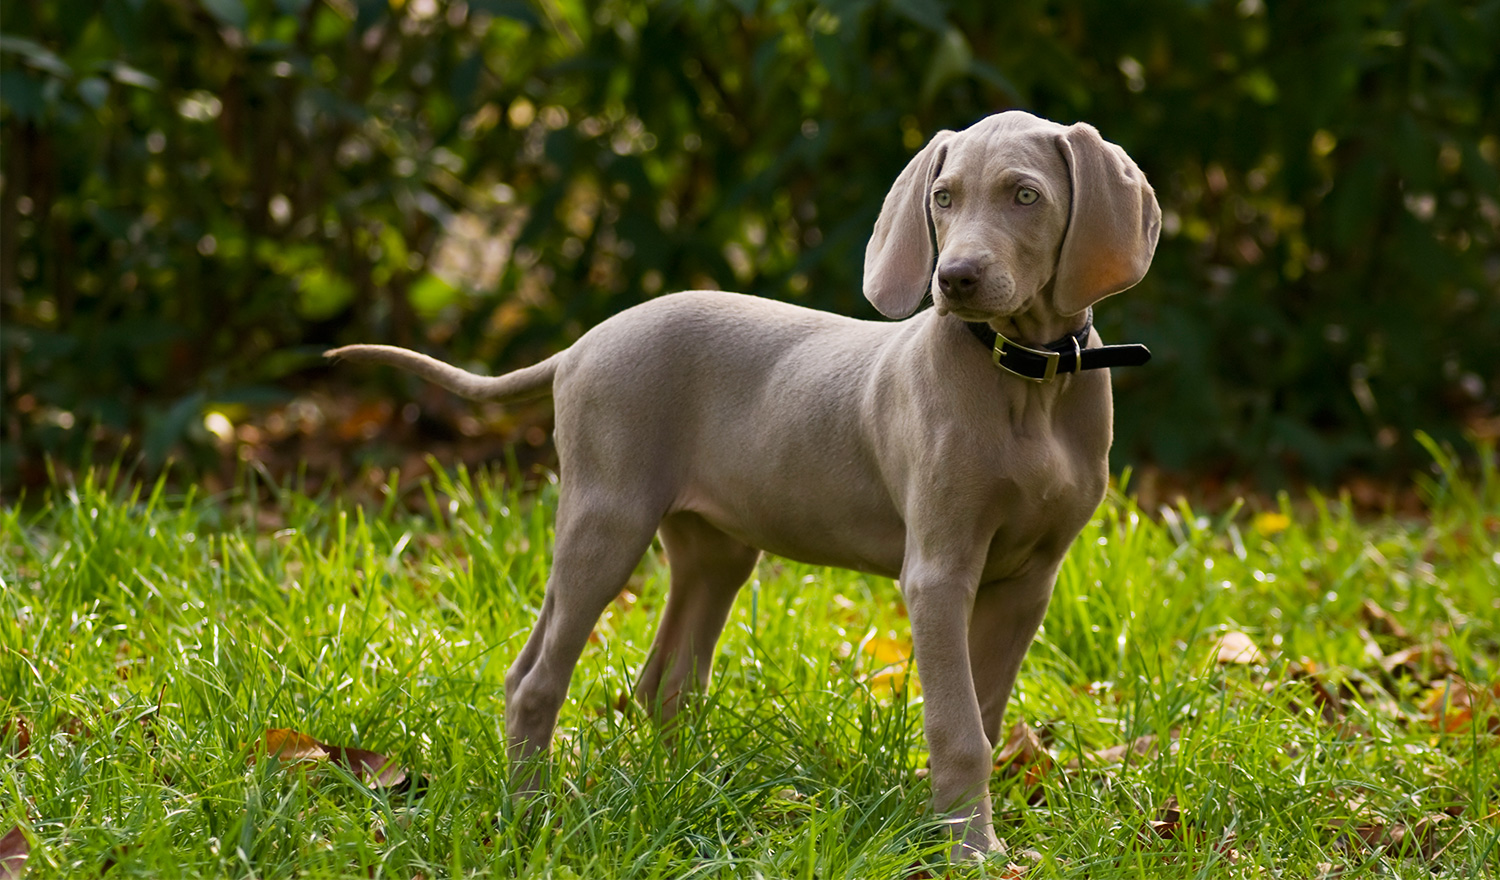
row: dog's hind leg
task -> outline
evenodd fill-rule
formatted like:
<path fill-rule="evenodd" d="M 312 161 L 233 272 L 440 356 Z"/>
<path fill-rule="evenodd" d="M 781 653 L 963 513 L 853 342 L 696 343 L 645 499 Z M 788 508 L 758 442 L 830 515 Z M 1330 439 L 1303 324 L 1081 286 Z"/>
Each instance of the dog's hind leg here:
<path fill-rule="evenodd" d="M 558 509 L 553 562 L 539 619 L 520 654 L 507 673 L 505 710 L 508 751 L 519 792 L 535 789 L 540 783 L 539 759 L 545 755 L 576 664 L 602 612 L 621 590 L 649 545 L 661 514 L 642 505 L 637 497 L 601 497 L 599 493 L 570 492 L 565 485 Z"/>
<path fill-rule="evenodd" d="M 709 682 L 715 649 L 736 595 L 753 570 L 761 551 L 725 534 L 694 513 L 680 511 L 662 520 L 660 534 L 669 559 L 671 580 L 668 598 L 648 657 L 635 688 L 637 700 L 664 724 L 678 712 L 685 690 L 705 691 Z"/>

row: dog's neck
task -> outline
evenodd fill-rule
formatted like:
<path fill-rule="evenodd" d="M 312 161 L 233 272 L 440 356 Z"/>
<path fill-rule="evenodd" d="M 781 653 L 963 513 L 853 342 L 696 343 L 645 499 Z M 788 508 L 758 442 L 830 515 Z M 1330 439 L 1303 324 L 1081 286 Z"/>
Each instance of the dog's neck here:
<path fill-rule="evenodd" d="M 1122 366 L 1137 366 L 1150 361 L 1150 353 L 1146 346 L 1135 344 L 1094 347 L 1091 312 L 1085 311 L 1080 324 L 1070 332 L 1051 328 L 1068 326 L 1064 323 L 1041 321 L 1018 325 L 1013 321 L 1004 320 L 987 323 L 965 323 L 966 327 L 975 338 L 992 352 L 992 359 L 996 367 L 1026 379 L 1046 383 L 1061 375 L 1078 372 Z M 1055 332 L 1062 332 L 1061 336 L 1048 342 L 1027 344 L 1014 338 L 1024 333 L 1043 340 Z"/>
<path fill-rule="evenodd" d="M 987 323 L 996 333 L 1019 344 L 1033 348 L 1044 348 L 1082 330 L 1090 319 L 1087 311 L 1071 316 L 1060 315 L 1049 308 L 1037 306 L 1025 312 L 993 319 Z"/>

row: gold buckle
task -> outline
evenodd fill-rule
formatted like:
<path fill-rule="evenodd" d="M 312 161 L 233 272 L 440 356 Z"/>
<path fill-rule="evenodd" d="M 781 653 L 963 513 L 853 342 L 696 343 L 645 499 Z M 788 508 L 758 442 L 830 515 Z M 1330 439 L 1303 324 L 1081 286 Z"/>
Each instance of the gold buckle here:
<path fill-rule="evenodd" d="M 1033 349 L 1008 340 L 997 332 L 995 345 L 992 354 L 992 359 L 995 365 L 1016 376 L 1025 380 L 1037 383 L 1045 383 L 1055 378 L 1060 357 L 1060 353 L 1051 351 Z M 1043 377 L 1033 377 L 1019 372 L 1003 364 L 1001 359 L 1007 348 L 1018 350 L 1045 358 L 1046 364 Z"/>

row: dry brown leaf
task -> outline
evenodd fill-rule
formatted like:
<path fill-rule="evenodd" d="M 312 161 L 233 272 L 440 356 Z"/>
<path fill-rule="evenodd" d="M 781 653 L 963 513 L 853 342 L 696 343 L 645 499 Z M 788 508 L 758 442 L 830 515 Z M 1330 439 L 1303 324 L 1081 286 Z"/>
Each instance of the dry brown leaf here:
<path fill-rule="evenodd" d="M 338 422 L 335 431 L 337 438 L 345 442 L 362 439 L 368 440 L 378 435 L 383 427 L 391 422 L 394 414 L 393 404 L 386 400 L 364 401 L 352 412 Z"/>
<path fill-rule="evenodd" d="M 1087 767 L 1106 766 L 1122 762 L 1130 756 L 1148 756 L 1155 753 L 1157 742 L 1156 734 L 1146 734 L 1130 742 L 1094 751 L 1069 762 L 1065 768 L 1070 773 Z"/>
<path fill-rule="evenodd" d="M 1446 733 L 1455 733 L 1466 731 L 1476 716 L 1482 717 L 1493 716 L 1496 708 L 1493 690 L 1466 682 L 1454 675 L 1433 683 L 1422 703 L 1423 714 L 1434 729 Z M 1487 728 L 1493 732 L 1500 717 L 1490 717 Z"/>
<path fill-rule="evenodd" d="M 1383 822 L 1374 820 L 1368 820 L 1347 825 L 1349 832 L 1368 848 L 1374 850 L 1383 850 L 1389 848 L 1405 834 L 1404 826 L 1398 824 L 1393 826 Z M 1334 821 L 1336 827 L 1346 825 L 1340 821 Z"/>
<path fill-rule="evenodd" d="M 92 737 L 93 731 L 83 720 L 72 714 L 68 714 L 61 717 L 56 723 L 55 728 L 69 737 L 78 738 L 85 738 Z"/>
<path fill-rule="evenodd" d="M 1142 827 L 1142 834 L 1137 836 L 1144 841 L 1150 839 L 1143 835 L 1145 831 L 1151 831 L 1155 837 L 1163 839 L 1175 839 L 1182 826 L 1181 811 L 1175 796 L 1169 796 L 1166 800 L 1158 809 L 1153 818 L 1147 820 Z"/>
<path fill-rule="evenodd" d="M 1356 633 L 1362 644 L 1363 648 L 1364 662 L 1378 665 L 1383 664 L 1386 658 L 1386 654 L 1370 631 L 1364 627 L 1357 627 Z"/>
<path fill-rule="evenodd" d="M 1366 818 L 1356 823 L 1339 820 L 1332 823 L 1335 828 L 1346 827 L 1367 849 L 1432 861 L 1442 855 L 1455 839 L 1450 813 L 1438 812 L 1427 814 L 1413 823 L 1399 822 L 1388 823 L 1377 819 Z"/>
<path fill-rule="evenodd" d="M 1301 662 L 1290 663 L 1287 671 L 1289 680 L 1306 684 L 1311 692 L 1314 705 L 1318 708 L 1325 723 L 1336 724 L 1344 718 L 1343 702 L 1337 690 L 1325 681 L 1319 674 L 1315 663 L 1304 658 Z M 1266 686 L 1268 691 L 1278 686 L 1274 682 L 1268 682 Z M 1289 708 L 1295 713 L 1301 709 L 1294 702 Z"/>
<path fill-rule="evenodd" d="M 1049 766 L 1054 762 L 1051 755 L 1047 752 L 1038 735 L 1025 721 L 1021 720 L 1014 725 L 1007 741 L 996 758 L 996 766 L 1002 768 L 1007 766 L 1024 767 L 1040 763 Z"/>
<path fill-rule="evenodd" d="M 350 770 L 356 777 L 370 785 L 383 787 L 397 785 L 406 780 L 407 775 L 405 770 L 395 765 L 393 759 L 368 750 L 327 745 L 322 745 L 332 761 Z"/>
<path fill-rule="evenodd" d="M 139 844 L 124 844 L 114 846 L 103 859 L 100 868 L 100 874 L 106 874 L 119 863 L 138 849 Z"/>
<path fill-rule="evenodd" d="M 327 761 L 347 769 L 357 778 L 371 786 L 380 787 L 398 786 L 407 781 L 407 773 L 390 758 L 370 750 L 332 745 L 321 742 L 306 734 L 290 729 L 270 729 L 265 733 L 262 744 L 262 753 L 285 763 L 315 763 Z"/>
<path fill-rule="evenodd" d="M 1029 788 L 1037 786 L 1052 768 L 1055 761 L 1045 748 L 1035 730 L 1031 729 L 1025 721 L 1021 720 L 1014 725 L 1008 738 L 995 760 L 995 768 L 1008 775 L 1022 774 L 1024 785 Z"/>
<path fill-rule="evenodd" d="M 0 880 L 16 880 L 22 876 L 30 851 L 30 845 L 19 826 L 13 826 L 0 840 Z"/>
<path fill-rule="evenodd" d="M 1188 854 L 1200 853 L 1211 850 L 1232 863 L 1238 862 L 1242 856 L 1233 845 L 1235 837 L 1232 831 L 1218 839 L 1214 839 L 1185 819 L 1174 795 L 1169 797 L 1158 810 L 1156 817 L 1146 822 L 1138 833 L 1137 838 L 1145 846 L 1154 847 L 1158 841 L 1167 840 L 1178 841 Z"/>
<path fill-rule="evenodd" d="M 1424 817 L 1412 826 L 1402 822 L 1386 822 L 1377 818 L 1362 817 L 1357 820 L 1335 820 L 1331 823 L 1335 829 L 1346 829 L 1353 838 L 1370 850 L 1402 855 L 1417 856 L 1428 859 L 1435 858 L 1445 847 L 1439 847 L 1438 827 L 1450 818 L 1446 813 L 1437 813 Z"/>
<path fill-rule="evenodd" d="M 1362 617 L 1371 631 L 1378 635 L 1384 635 L 1402 641 L 1408 641 L 1410 637 L 1408 631 L 1385 609 L 1373 600 L 1365 599 L 1362 605 L 1361 612 Z"/>
<path fill-rule="evenodd" d="M 291 729 L 270 729 L 263 735 L 263 753 L 284 762 L 313 761 L 321 761 L 327 757 L 322 745 L 312 737 Z"/>
<path fill-rule="evenodd" d="M 1429 813 L 1412 825 L 1408 837 L 1417 854 L 1428 860 L 1436 859 L 1454 842 L 1458 835 L 1454 833 L 1451 821 L 1453 816 L 1446 812 Z"/>
<path fill-rule="evenodd" d="M 14 735 L 14 743 L 13 756 L 24 758 L 28 756 L 31 742 L 31 725 L 26 716 L 18 714 L 12 718 L 7 718 L 0 722 L 0 741 L 9 740 Z"/>
<path fill-rule="evenodd" d="M 1008 861 L 1005 869 L 1006 873 L 999 875 L 1003 878 L 1021 878 L 1026 876 L 1031 869 L 1041 864 L 1043 857 L 1039 851 L 1029 848 L 1014 854 L 1018 861 Z"/>
<path fill-rule="evenodd" d="M 1421 678 L 1431 681 L 1439 679 L 1456 672 L 1456 662 L 1451 650 L 1447 646 L 1437 642 L 1415 646 L 1387 655 L 1381 662 L 1382 669 L 1390 675 L 1402 677 Z"/>
<path fill-rule="evenodd" d="M 1214 651 L 1216 662 L 1222 665 L 1264 665 L 1266 659 L 1259 649 L 1247 634 L 1237 630 L 1233 630 L 1224 633 L 1216 643 Z"/>

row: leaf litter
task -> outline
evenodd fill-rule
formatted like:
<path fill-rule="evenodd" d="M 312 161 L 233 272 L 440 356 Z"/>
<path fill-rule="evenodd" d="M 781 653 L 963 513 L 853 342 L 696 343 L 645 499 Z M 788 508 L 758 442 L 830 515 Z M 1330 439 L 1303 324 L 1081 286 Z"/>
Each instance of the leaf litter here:
<path fill-rule="evenodd" d="M 23 875 L 30 852 L 30 844 L 19 826 L 13 826 L 0 840 L 0 880 L 15 880 Z"/>
<path fill-rule="evenodd" d="M 391 758 L 370 750 L 328 744 L 293 729 L 275 728 L 266 731 L 256 751 L 251 757 L 252 762 L 259 754 L 275 759 L 285 765 L 299 765 L 311 768 L 326 763 L 347 770 L 357 779 L 373 788 L 385 789 L 396 795 L 411 790 L 419 794 L 426 788 L 426 777 L 414 779 Z"/>
<path fill-rule="evenodd" d="M 1421 726 L 1437 736 L 1472 736 L 1500 738 L 1500 680 L 1487 685 L 1467 681 L 1460 675 L 1452 649 L 1435 636 L 1419 641 L 1389 612 L 1371 599 L 1362 603 L 1361 617 L 1368 629 L 1359 633 L 1367 642 L 1367 667 L 1324 667 L 1305 657 L 1278 667 L 1244 631 L 1226 627 L 1210 649 L 1210 662 L 1224 669 L 1244 668 L 1254 678 L 1265 677 L 1262 690 L 1269 695 L 1291 683 L 1301 691 L 1285 707 L 1296 715 L 1305 701 L 1325 725 L 1339 728 L 1343 737 L 1369 737 L 1373 733 L 1350 722 L 1349 706 L 1356 701 L 1407 728 Z M 1331 848 L 1352 857 L 1362 853 L 1421 860 L 1437 871 L 1440 859 L 1463 835 L 1458 819 L 1467 809 L 1461 802 L 1439 809 L 1418 810 L 1407 818 L 1382 815 L 1358 797 L 1348 797 L 1339 810 L 1347 815 L 1327 822 Z M 1197 827 L 1172 795 L 1139 827 L 1137 843 L 1153 850 L 1168 842 L 1200 855 L 1210 852 L 1232 864 L 1241 860 L 1232 830 L 1216 836 Z M 1003 775 L 1021 778 L 1033 805 L 1042 799 L 1041 789 L 1057 763 L 1034 729 L 1024 721 L 1017 722 L 997 754 L 996 769 Z M 1162 747 L 1158 734 L 1148 733 L 1125 742 L 1083 753 L 1061 766 L 1067 777 L 1090 771 L 1112 774 L 1126 771 L 1134 758 L 1153 758 Z M 1387 655 L 1374 644 L 1375 636 L 1400 646 Z M 1336 876 L 1341 870 L 1330 863 L 1323 866 L 1323 876 Z M 1175 750 L 1178 731 L 1173 728 L 1167 740 Z M 1487 746 L 1500 747 L 1494 739 Z"/>

